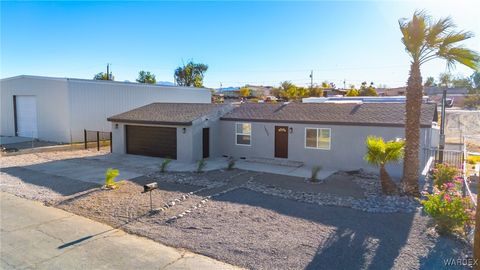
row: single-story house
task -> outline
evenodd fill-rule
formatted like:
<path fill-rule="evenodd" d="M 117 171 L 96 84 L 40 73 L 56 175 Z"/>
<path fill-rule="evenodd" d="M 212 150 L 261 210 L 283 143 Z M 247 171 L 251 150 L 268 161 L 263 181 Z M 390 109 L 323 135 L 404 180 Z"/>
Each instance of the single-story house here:
<path fill-rule="evenodd" d="M 110 117 L 113 127 L 113 152 L 147 155 L 175 158 L 185 162 L 193 162 L 204 157 L 214 157 L 227 156 L 239 159 L 276 159 L 302 163 L 309 166 L 319 166 L 332 169 L 351 170 L 362 168 L 373 168 L 364 161 L 366 150 L 365 141 L 368 135 L 380 136 L 387 140 L 391 140 L 404 137 L 405 105 L 401 103 L 305 103 L 271 104 L 247 103 L 234 108 L 228 105 L 200 104 L 176 104 L 154 103 L 122 114 Z M 438 144 L 437 112 L 435 104 L 422 104 L 421 127 L 421 146 L 419 150 L 423 166 L 427 160 L 422 149 L 434 147 Z M 388 166 L 389 172 L 395 177 L 400 177 L 402 172 L 402 164 Z"/>
<path fill-rule="evenodd" d="M 15 136 L 35 138 L 41 140 L 66 143 L 83 141 L 83 130 L 111 132 L 111 124 L 107 121 L 107 117 L 154 102 L 211 103 L 211 92 L 207 89 L 201 88 L 155 85 L 126 82 L 63 78 L 58 78 L 20 75 L 15 77 L 0 79 L 1 114 L 0 136 Z"/>
<path fill-rule="evenodd" d="M 220 156 L 222 153 L 218 142 L 223 140 L 219 131 L 219 118 L 234 107 L 230 105 L 217 104 L 159 103 L 154 103 L 117 115 L 108 118 L 112 123 L 112 149 L 114 153 L 143 155 L 175 159 L 184 162 L 192 162 L 204 158 Z"/>

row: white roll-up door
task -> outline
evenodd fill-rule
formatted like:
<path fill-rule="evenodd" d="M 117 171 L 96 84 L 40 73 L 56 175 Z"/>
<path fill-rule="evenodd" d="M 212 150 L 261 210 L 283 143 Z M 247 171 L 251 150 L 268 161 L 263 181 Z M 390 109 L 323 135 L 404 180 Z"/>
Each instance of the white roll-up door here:
<path fill-rule="evenodd" d="M 24 137 L 29 137 L 36 138 L 38 137 L 37 124 L 37 105 L 35 96 L 16 96 L 15 100 L 16 104 L 16 118 L 17 132 L 17 136 Z"/>

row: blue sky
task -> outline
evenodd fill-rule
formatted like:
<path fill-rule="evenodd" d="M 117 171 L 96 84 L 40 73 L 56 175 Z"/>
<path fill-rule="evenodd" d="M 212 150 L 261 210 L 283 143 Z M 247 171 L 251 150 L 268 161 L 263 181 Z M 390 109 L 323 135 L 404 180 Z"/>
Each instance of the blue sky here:
<path fill-rule="evenodd" d="M 415 9 L 426 9 L 434 17 L 451 16 L 459 28 L 473 31 L 477 36 L 465 44 L 480 52 L 480 25 L 477 12 L 480 8 L 479 1 L 383 2 L 132 2 L 113 1 L 109 2 L 1 2 L 1 78 L 23 74 L 81 78 L 92 78 L 94 74 L 105 70 L 106 63 L 110 63 L 116 80 L 135 80 L 139 70 L 148 70 L 156 74 L 158 81 L 173 81 L 173 70 L 190 59 L 210 65 L 204 81 L 207 87 L 234 86 L 249 84 L 277 85 L 280 81 L 289 80 L 298 85 L 310 84 L 309 73 L 314 69 L 314 80 L 317 84 L 327 79 L 342 87 L 344 78 L 347 85 L 370 81 L 392 87 L 404 85 L 408 77 L 409 59 L 400 41 L 400 33 L 397 22 L 399 18 L 411 16 Z M 445 63 L 435 60 L 422 68 L 424 79 L 428 76 L 438 77 L 439 73 L 445 71 Z M 472 71 L 459 65 L 453 74 L 471 75 Z"/>

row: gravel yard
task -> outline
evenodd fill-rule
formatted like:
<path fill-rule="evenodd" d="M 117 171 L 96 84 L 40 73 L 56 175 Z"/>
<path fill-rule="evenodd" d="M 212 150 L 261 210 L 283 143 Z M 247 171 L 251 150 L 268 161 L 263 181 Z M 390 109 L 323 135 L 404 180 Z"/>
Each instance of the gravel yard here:
<path fill-rule="evenodd" d="M 91 193 L 83 197 L 59 204 L 59 208 L 116 226 L 120 226 L 128 232 L 142 235 L 171 246 L 184 248 L 233 264 L 252 269 L 318 269 L 326 265 L 331 269 L 439 269 L 443 267 L 443 258 L 459 258 L 462 253 L 462 246 L 453 240 L 439 237 L 428 224 L 430 219 L 420 213 L 371 214 L 347 208 L 323 206 L 293 201 L 264 194 L 241 188 L 222 194 L 186 216 L 171 223 L 167 222 L 169 216 L 183 211 L 199 201 L 202 197 L 194 196 L 162 213 L 153 215 L 146 215 L 148 208 L 148 195 L 139 195 L 141 187 L 127 182 L 117 190 Z M 160 205 L 182 193 L 159 191 L 154 194 L 155 204 Z"/>
<path fill-rule="evenodd" d="M 226 171 L 220 170 L 203 173 L 159 173 L 147 168 L 138 168 L 145 175 L 121 182 L 117 190 L 103 190 L 98 183 L 81 181 L 73 177 L 34 171 L 38 167 L 30 165 L 73 159 L 87 169 L 91 166 L 112 166 L 107 154 L 94 151 L 66 151 L 2 157 L 0 190 L 53 205 L 62 209 L 103 222 L 175 247 L 180 247 L 233 264 L 252 269 L 439 269 L 444 268 L 443 259 L 463 257 L 465 246 L 456 240 L 438 236 L 430 223 L 431 219 L 423 214 L 409 198 L 379 196 L 377 176 L 361 173 L 336 173 L 321 183 L 308 183 L 304 179 L 271 174 L 238 170 Z M 160 189 L 152 191 L 153 205 L 158 211 L 149 214 L 150 196 L 142 193 L 142 185 L 154 181 L 158 182 Z M 123 166 L 134 169 L 127 160 Z"/>

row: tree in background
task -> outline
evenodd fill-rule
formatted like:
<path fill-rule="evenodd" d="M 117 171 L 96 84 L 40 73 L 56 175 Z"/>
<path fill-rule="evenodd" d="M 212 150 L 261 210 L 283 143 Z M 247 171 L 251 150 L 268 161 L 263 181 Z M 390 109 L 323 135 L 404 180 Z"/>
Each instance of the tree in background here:
<path fill-rule="evenodd" d="M 112 80 L 113 82 L 114 78 L 114 77 L 111 72 L 109 77 L 108 75 L 107 77 L 107 73 L 102 72 L 95 74 L 93 79 L 96 80 Z"/>
<path fill-rule="evenodd" d="M 243 87 L 239 89 L 240 93 L 240 96 L 243 97 L 247 97 L 251 96 L 251 90 L 247 87 Z"/>
<path fill-rule="evenodd" d="M 429 87 L 436 86 L 435 80 L 434 77 L 430 77 L 432 76 L 428 77 L 424 84 L 425 87 Z"/>
<path fill-rule="evenodd" d="M 452 75 L 450 73 L 446 72 L 439 74 L 439 85 L 443 87 L 448 88 L 451 86 L 452 79 Z"/>
<path fill-rule="evenodd" d="M 480 94 L 472 94 L 465 98 L 464 103 L 464 107 L 468 109 L 480 109 Z"/>
<path fill-rule="evenodd" d="M 375 89 L 374 84 L 372 81 L 369 86 L 367 86 L 367 82 L 365 81 L 363 82 L 362 83 L 359 92 L 359 96 L 378 96 L 378 95 Z"/>
<path fill-rule="evenodd" d="M 305 98 L 310 96 L 310 89 L 309 89 L 305 87 L 297 87 L 297 92 L 296 96 L 299 98 Z"/>
<path fill-rule="evenodd" d="M 140 83 L 155 84 L 156 82 L 156 78 L 154 74 L 150 72 L 146 72 L 142 70 L 143 71 L 140 71 L 137 79 L 135 80 Z"/>
<path fill-rule="evenodd" d="M 366 142 L 367 152 L 364 158 L 367 162 L 380 168 L 380 180 L 382 188 L 382 192 L 385 194 L 390 195 L 398 193 L 398 188 L 389 175 L 386 169 L 386 164 L 399 161 L 403 156 L 404 141 L 390 141 L 386 142 L 380 137 L 368 136 Z"/>
<path fill-rule="evenodd" d="M 475 71 L 470 77 L 473 83 L 473 87 L 477 89 L 480 89 L 480 73 L 479 71 Z"/>
<path fill-rule="evenodd" d="M 359 90 L 357 90 L 354 86 L 352 87 L 347 91 L 345 96 L 349 97 L 353 97 L 361 95 L 360 94 Z"/>
<path fill-rule="evenodd" d="M 462 88 L 473 89 L 473 82 L 470 77 L 466 77 L 456 76 L 458 77 L 454 77 L 451 81 L 452 87 L 457 88 Z"/>
<path fill-rule="evenodd" d="M 203 83 L 204 75 L 208 69 L 207 65 L 190 61 L 190 62 L 176 69 L 174 75 L 177 85 L 184 86 L 203 87 Z"/>
<path fill-rule="evenodd" d="M 447 61 L 447 67 L 453 67 L 456 63 L 460 63 L 474 69 L 478 68 L 478 65 L 480 57 L 477 53 L 458 44 L 463 41 L 472 37 L 473 33 L 461 31 L 459 32 L 453 30 L 454 26 L 450 18 L 444 18 L 434 21 L 423 12 L 416 11 L 413 15 L 411 19 L 399 19 L 399 25 L 402 35 L 402 41 L 406 51 L 412 58 L 411 62 L 410 73 L 407 83 L 406 96 L 406 114 L 405 135 L 406 139 L 403 169 L 404 173 L 403 182 L 406 193 L 410 195 L 419 196 L 419 168 L 420 130 L 420 120 L 423 89 L 420 66 L 425 63 L 433 59 L 443 59 Z"/>
<path fill-rule="evenodd" d="M 314 86 L 310 91 L 309 96 L 312 97 L 323 97 L 324 93 L 324 89 L 322 87 Z"/>
<path fill-rule="evenodd" d="M 321 87 L 325 89 L 327 89 L 331 87 L 330 83 L 328 81 L 324 81 L 321 83 Z"/>

